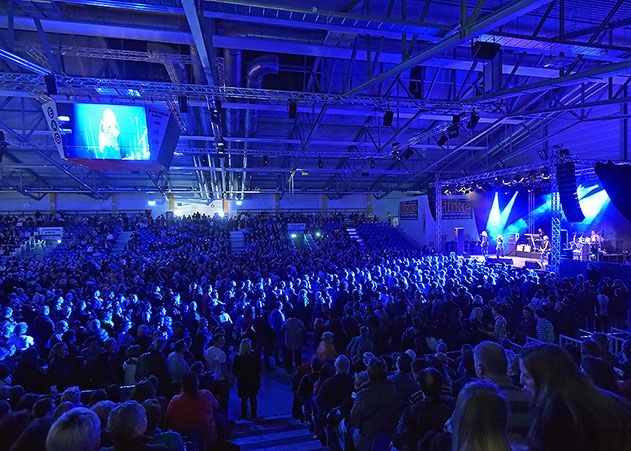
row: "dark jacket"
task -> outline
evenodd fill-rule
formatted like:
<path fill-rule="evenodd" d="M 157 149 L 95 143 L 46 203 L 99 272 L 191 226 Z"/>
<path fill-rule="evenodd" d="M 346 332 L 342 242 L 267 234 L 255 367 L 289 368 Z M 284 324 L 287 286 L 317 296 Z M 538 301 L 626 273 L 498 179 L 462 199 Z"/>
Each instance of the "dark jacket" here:
<path fill-rule="evenodd" d="M 160 382 L 162 389 L 166 388 L 171 380 L 170 377 L 165 358 L 160 351 L 154 349 L 140 356 L 137 366 L 136 373 L 136 380 L 139 381 L 151 375 L 156 376 Z"/>
<path fill-rule="evenodd" d="M 345 401 L 350 398 L 354 388 L 354 384 L 353 377 L 346 373 L 336 373 L 335 375 L 325 380 L 320 387 L 319 392 L 316 398 L 316 402 L 320 408 L 326 411 L 341 405 Z"/>
<path fill-rule="evenodd" d="M 364 445 L 370 445 L 374 437 L 382 434 L 389 435 L 394 433 L 398 421 L 401 414 L 402 404 L 398 393 L 392 384 L 387 381 L 370 381 L 359 390 L 351 411 L 350 420 L 351 426 L 359 428 L 361 438 L 360 442 L 364 442 Z M 370 449 L 363 446 L 359 447 L 363 449 Z"/>
<path fill-rule="evenodd" d="M 248 355 L 244 356 L 237 354 L 234 356 L 233 371 L 237 379 L 239 398 L 256 397 L 260 387 L 260 375 L 262 368 L 259 357 L 252 351 Z"/>
<path fill-rule="evenodd" d="M 427 434 L 433 432 L 439 432 L 443 430 L 445 422 L 451 417 L 455 406 L 455 402 L 453 398 L 446 396 L 439 396 L 430 398 L 418 399 L 405 409 L 400 418 L 396 430 L 396 434 L 394 442 L 398 449 L 399 448 L 406 446 L 410 449 L 417 449 L 417 444 L 424 440 Z"/>

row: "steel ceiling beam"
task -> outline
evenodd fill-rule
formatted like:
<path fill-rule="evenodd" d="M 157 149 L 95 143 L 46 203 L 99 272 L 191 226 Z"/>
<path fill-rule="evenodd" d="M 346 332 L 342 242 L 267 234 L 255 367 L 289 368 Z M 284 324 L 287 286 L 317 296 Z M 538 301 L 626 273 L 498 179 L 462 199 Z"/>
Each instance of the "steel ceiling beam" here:
<path fill-rule="evenodd" d="M 32 146 L 40 155 L 54 166 L 90 192 L 95 196 L 101 199 L 105 199 L 105 197 L 66 168 L 61 163 L 51 156 L 44 150 L 37 146 Z M 18 141 L 27 144 L 31 144 L 23 137 L 4 122 L 0 120 L 0 128 L 4 130 L 13 138 Z"/>
<path fill-rule="evenodd" d="M 439 42 L 400 63 L 350 90 L 348 94 L 354 95 L 363 92 L 368 88 L 391 77 L 395 77 L 405 71 L 429 59 L 437 56 L 455 47 L 463 44 L 471 39 L 495 29 L 548 3 L 553 0 L 517 0 L 478 20 L 469 26 L 458 30 L 444 38 Z"/>
<path fill-rule="evenodd" d="M 141 28 L 128 25 L 111 25 L 103 23 L 98 24 L 75 21 L 71 22 L 41 19 L 42 25 L 45 31 L 51 33 L 91 36 L 99 36 L 120 39 L 140 40 L 189 45 L 194 44 L 191 32 Z M 236 37 L 220 35 L 214 35 L 212 39 L 215 47 L 220 48 L 237 49 L 267 52 L 271 49 L 279 53 L 335 58 L 348 60 L 352 59 L 352 49 L 338 47 L 308 42 L 276 40 L 259 38 Z M 469 71 L 474 64 L 473 60 L 434 57 L 417 65 Z M 558 70 L 543 67 L 521 66 L 514 73 L 518 76 L 530 76 L 544 78 L 557 78 Z M 379 60 L 385 64 L 397 64 L 401 62 L 401 53 L 381 51 Z M 32 22 L 29 18 L 15 17 L 15 28 L 21 30 L 36 31 Z M 512 74 L 515 65 L 510 64 L 504 64 L 502 70 L 504 74 Z M 366 59 L 366 51 L 357 49 L 356 59 Z M 6 17 L 0 16 L 0 28 L 8 28 L 8 23 Z M 624 80 L 613 79 L 615 84 L 623 84 Z M 110 55 L 104 53 L 104 57 Z"/>

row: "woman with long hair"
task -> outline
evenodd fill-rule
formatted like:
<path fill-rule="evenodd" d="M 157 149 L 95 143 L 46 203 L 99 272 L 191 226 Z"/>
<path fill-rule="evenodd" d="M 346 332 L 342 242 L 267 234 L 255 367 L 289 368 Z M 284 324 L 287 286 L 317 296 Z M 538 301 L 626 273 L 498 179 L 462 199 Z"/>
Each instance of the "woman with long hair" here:
<path fill-rule="evenodd" d="M 508 402 L 500 393 L 499 388 L 494 383 L 486 381 L 476 381 L 468 384 L 460 391 L 452 419 L 453 431 L 451 445 L 451 451 L 507 451 L 511 449 L 507 436 L 508 412 Z"/>
<path fill-rule="evenodd" d="M 250 405 L 251 417 L 256 419 L 257 415 L 257 396 L 260 386 L 260 375 L 262 368 L 259 357 L 252 349 L 252 344 L 250 339 L 245 338 L 241 341 L 238 354 L 235 355 L 233 366 L 233 371 L 237 379 L 238 393 L 241 400 L 241 414 L 242 418 L 247 418 L 247 405 L 249 400 Z"/>
<path fill-rule="evenodd" d="M 613 394 L 600 389 L 579 368 L 568 352 L 557 345 L 547 344 L 524 348 L 520 357 L 521 380 L 527 391 L 531 392 L 534 398 L 533 423 L 529 433 L 530 451 L 544 450 L 548 451 L 565 450 L 582 451 L 631 450 L 631 404 Z"/>

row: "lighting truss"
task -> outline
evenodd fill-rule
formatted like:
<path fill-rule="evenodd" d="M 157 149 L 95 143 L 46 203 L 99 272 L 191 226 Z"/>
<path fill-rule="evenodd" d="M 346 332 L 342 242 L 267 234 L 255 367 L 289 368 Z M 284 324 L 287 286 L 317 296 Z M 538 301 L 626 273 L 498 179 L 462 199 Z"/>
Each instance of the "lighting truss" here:
<path fill-rule="evenodd" d="M 237 98 L 245 100 L 264 100 L 286 104 L 290 99 L 302 103 L 319 105 L 326 104 L 340 104 L 385 109 L 393 104 L 399 107 L 414 109 L 426 109 L 434 112 L 443 111 L 447 113 L 469 111 L 473 109 L 488 111 L 496 110 L 496 106 L 488 102 L 477 104 L 457 102 L 439 102 L 423 101 L 418 99 L 320 93 L 221 86 L 213 86 L 194 84 L 176 84 L 165 82 L 155 82 L 132 80 L 121 80 L 98 78 L 57 76 L 61 97 L 73 96 L 94 98 L 96 96 L 139 100 L 138 92 L 143 100 L 162 101 L 175 99 L 180 95 L 186 95 L 189 99 L 226 98 Z M 0 72 L 0 90 L 7 94 L 15 93 L 17 95 L 27 92 L 35 96 L 46 94 L 42 78 L 36 75 L 18 73 Z"/>

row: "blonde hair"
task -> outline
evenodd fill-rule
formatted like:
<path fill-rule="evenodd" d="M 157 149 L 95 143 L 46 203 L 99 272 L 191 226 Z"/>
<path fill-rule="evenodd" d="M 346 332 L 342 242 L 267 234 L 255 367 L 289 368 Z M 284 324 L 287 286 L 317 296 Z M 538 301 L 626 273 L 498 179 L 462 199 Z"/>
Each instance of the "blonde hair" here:
<path fill-rule="evenodd" d="M 500 394 L 499 389 L 495 384 L 487 381 L 478 381 L 466 384 L 458 396 L 454 413 L 452 417 L 453 424 L 452 451 L 509 451 L 510 447 L 507 437 L 508 409 L 508 401 Z"/>
<path fill-rule="evenodd" d="M 244 356 L 248 354 L 252 351 L 252 344 L 250 339 L 248 338 L 244 338 L 246 339 L 241 340 L 239 348 L 239 353 L 237 353 L 241 356 Z"/>
<path fill-rule="evenodd" d="M 98 450 L 100 445 L 101 425 L 99 418 L 96 413 L 86 408 L 81 407 L 77 407 L 68 411 L 55 421 L 52 426 L 47 435 L 46 442 L 46 449 L 49 451 L 70 451 L 75 450 L 90 451 L 94 451 Z"/>

